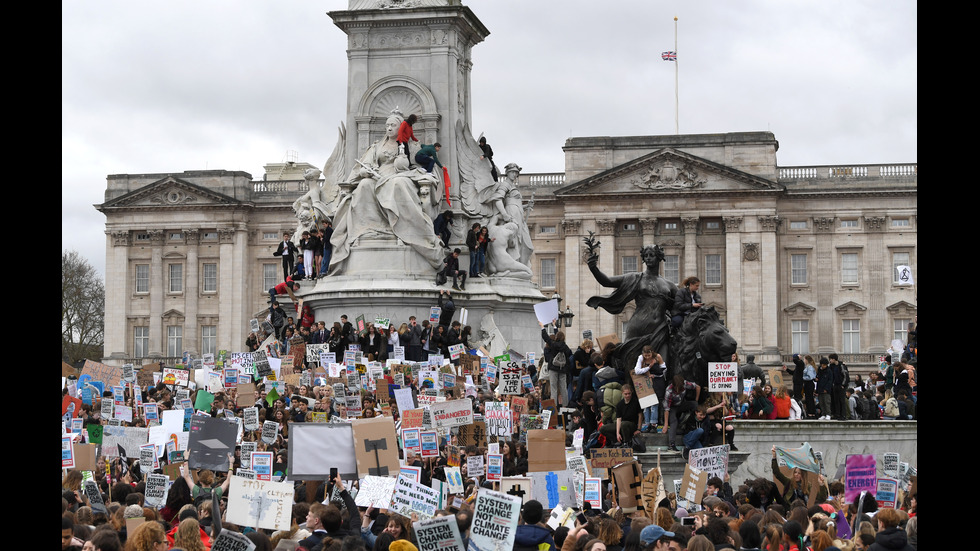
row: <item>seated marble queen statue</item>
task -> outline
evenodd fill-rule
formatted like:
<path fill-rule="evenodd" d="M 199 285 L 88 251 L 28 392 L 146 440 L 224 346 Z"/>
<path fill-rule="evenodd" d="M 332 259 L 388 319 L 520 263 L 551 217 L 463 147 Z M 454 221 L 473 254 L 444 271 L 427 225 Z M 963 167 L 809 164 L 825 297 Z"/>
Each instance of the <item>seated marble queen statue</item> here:
<path fill-rule="evenodd" d="M 378 238 L 395 237 L 411 248 L 434 269 L 440 269 L 445 253 L 433 230 L 433 222 L 423 207 L 423 203 L 428 203 L 432 190 L 438 188 L 439 182 L 435 176 L 418 169 L 409 169 L 408 157 L 399 153 L 396 135 L 403 118 L 399 112 L 393 112 L 386 121 L 384 138 L 372 144 L 356 162 L 347 180 L 354 188 L 340 199 L 333 221 L 333 252 L 330 263 L 330 275 L 343 274 L 352 249 L 360 237 Z"/>

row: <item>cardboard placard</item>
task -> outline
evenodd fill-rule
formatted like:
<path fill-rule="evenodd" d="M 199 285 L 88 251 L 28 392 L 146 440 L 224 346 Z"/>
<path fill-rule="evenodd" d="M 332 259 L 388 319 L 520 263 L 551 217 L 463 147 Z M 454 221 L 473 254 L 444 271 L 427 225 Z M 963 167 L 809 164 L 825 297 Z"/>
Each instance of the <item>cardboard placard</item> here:
<path fill-rule="evenodd" d="M 75 464 L 74 468 L 81 471 L 95 471 L 97 466 L 96 459 L 96 450 L 97 446 L 94 444 L 83 444 L 73 443 L 73 449 Z"/>
<path fill-rule="evenodd" d="M 621 342 L 618 334 L 608 334 L 610 335 L 601 336 L 596 338 L 596 345 L 594 349 L 599 351 L 604 350 L 608 343 L 618 344 Z"/>
<path fill-rule="evenodd" d="M 612 472 L 614 484 L 616 489 L 617 503 L 623 508 L 624 512 L 631 512 L 642 505 L 641 493 L 642 475 L 638 462 L 632 460 L 632 462 L 621 464 L 613 467 Z"/>
<path fill-rule="evenodd" d="M 689 450 L 689 456 L 688 463 L 697 470 L 707 472 L 709 477 L 718 477 L 723 479 L 727 473 L 729 458 L 729 445 L 725 445 L 705 447 Z"/>
<path fill-rule="evenodd" d="M 103 382 L 106 388 L 119 385 L 122 378 L 122 370 L 118 367 L 111 366 L 90 360 L 86 360 L 79 377 L 80 384 L 88 375 L 88 379 Z"/>
<path fill-rule="evenodd" d="M 774 390 L 778 390 L 781 385 L 782 387 L 785 383 L 783 376 L 783 372 L 781 370 L 773 369 L 768 369 L 767 373 L 769 377 L 769 381 L 772 386 Z"/>
<path fill-rule="evenodd" d="M 641 408 L 646 408 L 660 403 L 653 385 L 653 378 L 647 374 L 638 375 L 632 370 L 629 371 L 633 383 L 633 387 Z"/>
<path fill-rule="evenodd" d="M 562 471 L 566 469 L 566 462 L 564 449 L 565 443 L 565 436 L 563 431 L 542 429 L 527 430 L 528 473 L 535 472 Z"/>
<path fill-rule="evenodd" d="M 707 472 L 701 472 L 687 464 L 685 467 L 684 474 L 681 483 L 681 487 L 677 497 L 693 504 L 699 504 L 707 484 L 708 476 Z"/>
<path fill-rule="evenodd" d="M 472 445 L 479 447 L 486 447 L 487 443 L 487 435 L 486 426 L 484 421 L 476 421 L 471 424 L 458 427 L 457 443 L 460 447 L 464 447 Z"/>
<path fill-rule="evenodd" d="M 387 417 L 366 418 L 352 421 L 352 428 L 357 470 L 360 475 L 387 476 L 399 471 L 399 457 L 395 427 L 392 419 Z"/>
<path fill-rule="evenodd" d="M 650 520 L 655 520 L 655 509 L 660 502 L 667 497 L 664 481 L 659 468 L 655 467 L 650 469 L 642 481 L 641 490 L 641 495 L 644 506 L 644 511 Z"/>

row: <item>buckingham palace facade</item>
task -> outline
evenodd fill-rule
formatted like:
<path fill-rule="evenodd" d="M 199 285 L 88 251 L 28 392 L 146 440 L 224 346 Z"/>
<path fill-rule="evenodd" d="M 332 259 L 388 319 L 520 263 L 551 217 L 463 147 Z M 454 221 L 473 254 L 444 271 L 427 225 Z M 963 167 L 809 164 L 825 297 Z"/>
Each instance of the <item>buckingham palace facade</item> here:
<path fill-rule="evenodd" d="M 528 219 L 535 251 L 531 261 L 534 279 L 546 297 L 558 292 L 575 315 L 568 342 L 576 346 L 584 329 L 598 336 L 622 333 L 632 313 L 630 307 L 617 316 L 585 306 L 588 297 L 611 292 L 598 286 L 585 265 L 583 239 L 592 231 L 601 242 L 599 268 L 609 275 L 641 270 L 640 247 L 656 243 L 666 250 L 663 275 L 675 283 L 692 274 L 700 278 L 703 302 L 716 308 L 739 344 L 740 354 L 754 354 L 759 364 L 784 363 L 793 352 L 838 353 L 849 363 L 869 363 L 896 338 L 902 339 L 917 310 L 915 286 L 901 284 L 895 266 L 910 266 L 917 281 L 917 164 L 782 167 L 775 162 L 779 143 L 769 131 L 720 134 L 571 138 L 565 142 L 565 173 L 522 173 L 518 184 L 525 201 L 535 199 Z M 108 176 L 105 202 L 95 207 L 105 214 L 107 239 L 105 361 L 114 364 L 157 357 L 166 361 L 184 352 L 242 351 L 250 319 L 267 314 L 268 288 L 283 280 L 281 264 L 272 254 L 284 232 L 297 229 L 292 202 L 309 189 L 302 175 L 308 163 L 267 164 L 261 181 L 242 171 L 214 170 Z M 457 225 L 450 245 L 462 247 L 469 223 Z M 500 166 L 518 159 L 499 158 Z"/>

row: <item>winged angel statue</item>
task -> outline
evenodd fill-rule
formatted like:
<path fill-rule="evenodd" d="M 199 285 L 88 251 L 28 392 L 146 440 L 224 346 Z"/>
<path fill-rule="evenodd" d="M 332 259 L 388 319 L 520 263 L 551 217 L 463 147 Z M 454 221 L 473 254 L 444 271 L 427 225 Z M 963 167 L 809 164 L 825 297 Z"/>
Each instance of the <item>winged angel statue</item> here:
<path fill-rule="evenodd" d="M 292 207 L 300 224 L 294 234 L 294 240 L 298 240 L 302 232 L 320 224 L 324 220 L 331 220 L 334 216 L 341 198 L 341 189 L 339 183 L 345 180 L 347 169 L 344 156 L 346 145 L 346 128 L 342 122 L 338 132 L 338 141 L 334 149 L 324 166 L 322 173 L 324 180 L 322 187 L 317 184 L 322 171 L 314 169 L 308 169 L 304 175 L 309 187 L 309 191 L 295 201 Z"/>
<path fill-rule="evenodd" d="M 521 168 L 512 162 L 505 167 L 506 176 L 495 183 L 491 175 L 491 165 L 488 159 L 481 159 L 482 152 L 477 141 L 473 139 L 468 126 L 461 121 L 456 122 L 456 148 L 458 168 L 461 182 L 459 191 L 462 208 L 467 215 L 488 227 L 488 234 L 492 241 L 488 244 L 487 270 L 490 275 L 506 276 L 531 279 L 530 259 L 533 247 L 526 218 L 527 212 L 522 202 L 522 197 L 517 188 L 517 181 Z"/>

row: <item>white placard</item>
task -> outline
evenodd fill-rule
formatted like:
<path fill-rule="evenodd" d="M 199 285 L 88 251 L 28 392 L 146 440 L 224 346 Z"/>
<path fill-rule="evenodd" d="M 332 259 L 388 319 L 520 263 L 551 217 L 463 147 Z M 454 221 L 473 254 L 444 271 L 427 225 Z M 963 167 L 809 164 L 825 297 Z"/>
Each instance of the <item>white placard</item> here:
<path fill-rule="evenodd" d="M 241 526 L 288 531 L 290 527 L 294 493 L 294 484 L 268 481 L 248 480 L 232 475 L 229 489 L 226 516 L 228 521 Z"/>

